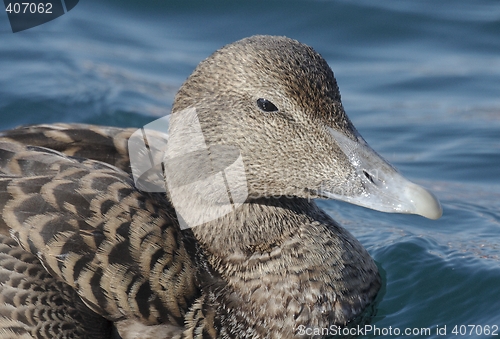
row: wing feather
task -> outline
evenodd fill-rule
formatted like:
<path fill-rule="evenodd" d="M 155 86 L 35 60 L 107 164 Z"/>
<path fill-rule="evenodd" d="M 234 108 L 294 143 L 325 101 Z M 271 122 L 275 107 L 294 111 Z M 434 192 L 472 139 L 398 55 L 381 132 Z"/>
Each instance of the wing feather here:
<path fill-rule="evenodd" d="M 57 339 L 70 338 L 93 339 L 108 339 L 112 337 L 112 323 L 88 309 L 79 298 L 71 287 L 49 275 L 35 256 L 25 251 L 12 239 L 4 235 L 0 235 L 0 337 L 4 339 L 29 339 L 36 338 Z"/>
<path fill-rule="evenodd" d="M 127 129 L 112 127 L 107 127 L 83 124 L 52 124 L 50 125 L 37 125 L 23 126 L 0 133 L 0 138 L 6 139 L 17 142 L 24 145 L 40 146 L 72 156 L 87 159 L 92 159 L 113 165 L 127 172 L 130 172 L 130 163 L 127 144 L 129 138 L 136 129 Z"/>
<path fill-rule="evenodd" d="M 16 135 L 7 133 L 0 141 L 0 228 L 4 235 L 8 230 L 23 249 L 36 255 L 50 274 L 70 285 L 93 311 L 113 321 L 128 318 L 135 318 L 147 325 L 166 323 L 181 325 L 190 305 L 200 294 L 194 257 L 196 249 L 185 247 L 193 241 L 185 241 L 185 234 L 181 233 L 173 208 L 162 195 L 142 193 L 135 188 L 129 173 L 101 161 L 69 156 L 53 149 L 63 150 L 62 145 L 42 139 L 35 146 L 23 144 L 38 139 L 41 133 L 62 143 L 68 141 L 64 125 L 59 125 L 61 129 L 45 127 L 30 127 L 34 135 L 21 137 L 22 133 Z M 119 163 L 127 170 L 126 158 L 121 156 L 106 160 L 112 163 Z M 110 129 L 108 136 L 125 138 L 127 134 Z M 81 140 L 76 143 L 82 147 L 72 155 L 86 154 Z M 115 154 L 121 154 L 114 140 Z"/>

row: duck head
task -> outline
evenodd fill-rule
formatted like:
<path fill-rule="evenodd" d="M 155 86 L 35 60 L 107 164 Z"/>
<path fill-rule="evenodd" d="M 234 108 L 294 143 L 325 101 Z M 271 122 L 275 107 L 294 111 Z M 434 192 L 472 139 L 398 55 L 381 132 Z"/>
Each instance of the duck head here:
<path fill-rule="evenodd" d="M 310 47 L 286 37 L 264 36 L 253 36 L 225 46 L 200 63 L 193 73 L 181 87 L 174 102 L 170 131 L 177 126 L 192 124 L 195 117 L 212 162 L 211 169 L 189 162 L 171 167 L 178 185 L 200 179 L 206 171 L 223 169 L 240 158 L 245 174 L 240 178 L 249 198 L 288 196 L 303 198 L 331 198 L 386 212 L 418 214 L 431 219 L 438 219 L 443 214 L 439 202 L 432 193 L 406 179 L 368 145 L 355 128 L 345 113 L 334 74 L 324 59 Z M 191 132 L 186 127 L 177 129 L 180 138 L 177 144 L 179 150 L 193 140 Z M 187 110 L 193 113 L 188 120 L 180 115 Z"/>

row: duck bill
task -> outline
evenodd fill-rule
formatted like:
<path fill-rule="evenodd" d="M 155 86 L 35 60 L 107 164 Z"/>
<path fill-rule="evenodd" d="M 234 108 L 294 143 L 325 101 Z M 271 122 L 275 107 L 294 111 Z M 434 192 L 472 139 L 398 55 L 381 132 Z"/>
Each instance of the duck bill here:
<path fill-rule="evenodd" d="M 354 168 L 355 178 L 349 183 L 350 187 L 342 189 L 320 189 L 320 196 L 344 201 L 379 211 L 393 213 L 416 214 L 431 219 L 439 219 L 442 214 L 442 207 L 434 194 L 422 187 L 406 179 L 392 166 L 372 149 L 368 145 L 360 135 L 356 136 L 357 142 L 339 132 L 329 128 L 331 134 L 340 148 L 345 154 Z"/>

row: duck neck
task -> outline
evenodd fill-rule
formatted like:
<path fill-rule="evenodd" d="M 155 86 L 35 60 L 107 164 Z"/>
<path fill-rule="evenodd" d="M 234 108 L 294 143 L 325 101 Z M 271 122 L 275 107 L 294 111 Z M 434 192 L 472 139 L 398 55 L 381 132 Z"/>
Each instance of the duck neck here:
<path fill-rule="evenodd" d="M 297 235 L 301 225 L 310 224 L 315 218 L 315 214 L 322 214 L 313 201 L 299 198 L 262 198 L 246 202 L 222 217 L 193 228 L 193 233 L 201 245 L 208 254 L 212 254 L 219 258 L 249 257 L 256 252 L 268 252 L 281 245 L 285 241 Z"/>

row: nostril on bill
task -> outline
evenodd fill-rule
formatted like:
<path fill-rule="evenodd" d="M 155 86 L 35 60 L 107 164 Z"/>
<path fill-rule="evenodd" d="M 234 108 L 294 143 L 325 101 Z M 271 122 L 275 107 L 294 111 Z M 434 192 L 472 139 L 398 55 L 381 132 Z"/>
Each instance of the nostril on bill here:
<path fill-rule="evenodd" d="M 363 173 L 366 178 L 372 183 L 375 184 L 375 181 L 373 177 L 370 173 L 365 170 L 363 170 Z"/>

